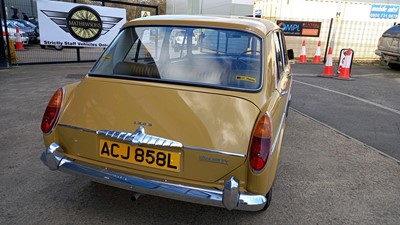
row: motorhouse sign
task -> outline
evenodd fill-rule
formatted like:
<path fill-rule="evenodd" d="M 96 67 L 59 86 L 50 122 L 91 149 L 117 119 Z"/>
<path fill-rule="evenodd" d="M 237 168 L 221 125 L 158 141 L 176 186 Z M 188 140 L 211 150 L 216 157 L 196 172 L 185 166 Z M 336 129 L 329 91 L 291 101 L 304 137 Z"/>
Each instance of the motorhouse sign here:
<path fill-rule="evenodd" d="M 117 34 L 120 28 L 126 21 L 126 9 L 104 7 L 78 4 L 43 0 L 38 0 L 37 3 L 40 32 L 40 40 L 42 45 L 57 45 L 66 46 L 89 47 L 107 47 L 108 45 Z"/>
<path fill-rule="evenodd" d="M 319 37 L 320 33 L 321 26 L 321 22 L 307 21 L 294 21 L 278 20 L 277 23 L 278 25 L 282 30 L 286 36 L 296 36 L 315 37 Z"/>
<path fill-rule="evenodd" d="M 370 18 L 390 19 L 396 19 L 398 18 L 400 6 L 396 5 L 375 4 L 374 4 L 371 5 Z"/>

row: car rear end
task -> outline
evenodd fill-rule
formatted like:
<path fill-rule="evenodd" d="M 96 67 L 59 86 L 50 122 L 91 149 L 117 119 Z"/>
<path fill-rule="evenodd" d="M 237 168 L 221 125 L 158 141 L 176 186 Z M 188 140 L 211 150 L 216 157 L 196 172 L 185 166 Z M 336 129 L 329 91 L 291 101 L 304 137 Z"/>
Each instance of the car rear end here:
<path fill-rule="evenodd" d="M 400 69 L 400 24 L 396 25 L 395 25 L 383 33 L 379 40 L 377 48 L 375 52 L 376 55 L 380 56 L 380 58 L 381 62 L 385 64 L 394 69 Z"/>
<path fill-rule="evenodd" d="M 263 208 L 267 202 L 266 195 L 275 174 L 266 175 L 267 181 L 259 181 L 270 185 L 263 188 L 248 185 L 248 179 L 252 179 L 252 174 L 263 173 L 265 168 L 272 165 L 268 158 L 274 145 L 272 123 L 270 115 L 262 110 L 270 92 L 265 87 L 266 79 L 263 75 L 264 67 L 264 53 L 262 32 L 253 32 L 228 23 L 208 23 L 202 20 L 205 26 L 193 26 L 193 21 L 183 20 L 177 22 L 146 19 L 132 22 L 124 28 L 82 82 L 59 89 L 50 100 L 43 119 L 42 128 L 47 149 L 41 158 L 49 168 L 86 176 L 96 181 L 136 192 L 226 208 L 257 211 Z M 176 51 L 172 45 L 170 36 L 175 30 L 183 31 L 186 47 Z M 198 46 L 194 50 L 192 38 L 196 33 L 199 37 Z"/>

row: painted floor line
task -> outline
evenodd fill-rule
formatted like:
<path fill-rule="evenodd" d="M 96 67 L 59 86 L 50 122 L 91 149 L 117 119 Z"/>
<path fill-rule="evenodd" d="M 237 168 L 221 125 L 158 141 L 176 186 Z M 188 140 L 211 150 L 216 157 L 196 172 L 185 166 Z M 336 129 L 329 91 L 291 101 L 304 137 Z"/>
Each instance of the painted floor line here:
<path fill-rule="evenodd" d="M 394 113 L 400 115 L 400 111 L 395 109 L 390 108 L 386 106 L 373 102 L 365 99 L 348 94 L 322 87 L 304 82 L 293 80 L 295 82 L 305 85 L 320 89 L 326 91 L 344 96 L 360 101 L 386 110 Z"/>
<path fill-rule="evenodd" d="M 373 147 L 357 139 L 342 132 L 331 126 L 312 117 L 292 107 L 290 107 L 290 110 L 303 116 L 325 127 L 332 130 L 345 137 L 352 140 L 362 144 L 382 155 L 395 161 L 400 165 L 400 160 L 393 157 L 384 152 Z M 289 115 L 290 117 L 290 114 Z"/>
<path fill-rule="evenodd" d="M 368 74 L 356 75 L 352 74 L 351 77 L 354 78 L 354 77 L 359 78 L 369 77 L 386 76 L 395 76 L 399 74 L 395 73 L 376 73 L 374 74 Z M 292 75 L 294 76 L 303 77 L 318 77 L 322 75 L 322 73 L 320 74 L 309 74 L 311 73 L 304 74 L 300 74 L 296 73 Z"/>

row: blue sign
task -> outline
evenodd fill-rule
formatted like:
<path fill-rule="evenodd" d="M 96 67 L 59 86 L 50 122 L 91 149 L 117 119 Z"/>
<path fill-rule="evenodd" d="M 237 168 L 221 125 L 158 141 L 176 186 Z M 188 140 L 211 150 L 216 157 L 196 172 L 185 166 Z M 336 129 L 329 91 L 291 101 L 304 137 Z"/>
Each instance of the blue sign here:
<path fill-rule="evenodd" d="M 395 19 L 397 19 L 399 14 L 400 6 L 396 5 L 391 5 L 377 4 L 373 4 L 371 5 L 370 18 Z"/>

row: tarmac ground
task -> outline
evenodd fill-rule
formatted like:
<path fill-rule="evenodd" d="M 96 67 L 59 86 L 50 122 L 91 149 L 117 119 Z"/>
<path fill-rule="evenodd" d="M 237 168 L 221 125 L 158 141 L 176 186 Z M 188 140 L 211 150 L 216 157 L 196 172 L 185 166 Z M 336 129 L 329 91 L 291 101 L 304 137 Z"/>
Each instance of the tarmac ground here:
<path fill-rule="evenodd" d="M 58 87 L 79 81 L 90 68 L 92 63 L 75 64 L 29 65 L 0 70 L 0 159 L 0 224 L 308 224 L 400 224 L 400 164 L 398 160 L 336 128 L 307 114 L 307 108 L 294 106 L 290 111 L 273 194 L 273 198 L 270 208 L 264 212 L 229 211 L 225 209 L 198 205 L 151 196 L 143 196 L 133 204 L 130 200 L 131 192 L 91 182 L 81 178 L 58 172 L 51 171 L 43 165 L 39 158 L 44 149 L 40 124 L 44 110 L 50 97 Z M 294 84 L 294 91 L 300 97 L 303 86 Z M 298 78 L 294 78 L 301 82 L 309 82 Z"/>

